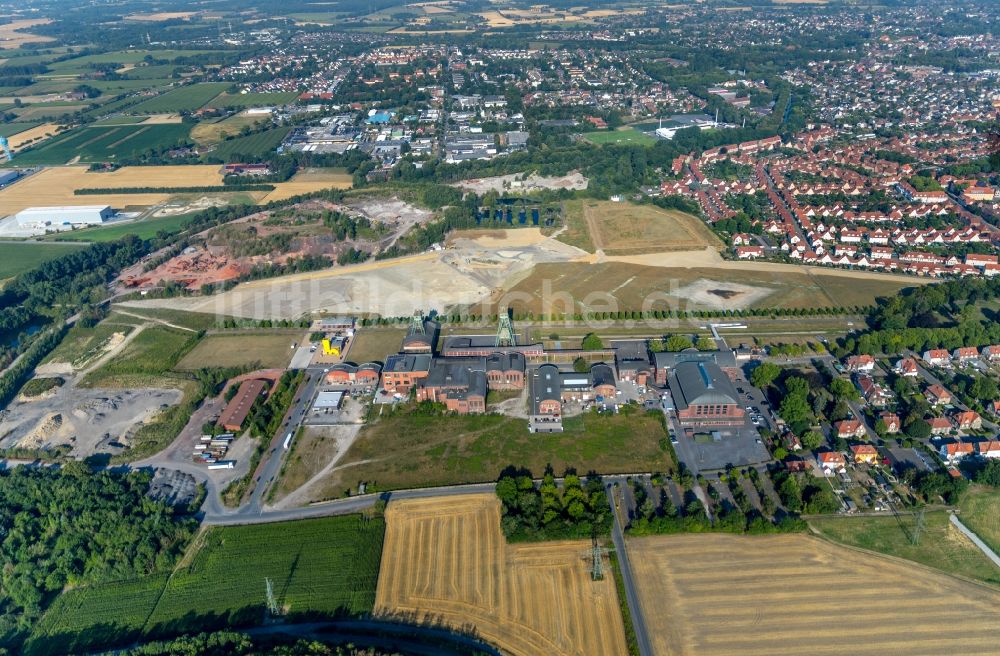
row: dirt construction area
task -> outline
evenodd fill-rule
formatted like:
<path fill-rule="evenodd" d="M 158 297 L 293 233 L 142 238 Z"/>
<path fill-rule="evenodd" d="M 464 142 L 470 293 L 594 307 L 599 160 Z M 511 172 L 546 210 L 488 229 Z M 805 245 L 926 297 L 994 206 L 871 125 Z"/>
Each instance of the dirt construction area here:
<path fill-rule="evenodd" d="M 650 205 L 638 205 L 626 202 L 582 201 L 581 205 L 567 203 L 567 224 L 583 221 L 590 236 L 595 252 L 611 255 L 631 255 L 677 251 L 699 251 L 709 247 L 719 251 L 725 246 L 699 218 L 681 211 L 664 209 Z"/>
<path fill-rule="evenodd" d="M 798 656 L 802 654 L 848 656 L 937 656 L 951 654 L 969 656 L 998 654 L 997 632 L 1000 627 L 1000 590 L 955 579 L 913 564 L 836 546 L 806 535 L 738 536 L 719 534 L 693 534 L 630 539 L 629 550 L 654 653 L 660 656 Z"/>
<path fill-rule="evenodd" d="M 375 261 L 242 284 L 227 292 L 214 296 L 133 301 L 124 305 L 161 307 L 255 318 L 299 317 L 317 311 L 339 314 L 379 313 L 383 316 L 407 316 L 415 311 L 490 303 L 493 296 L 501 295 L 506 281 L 528 274 L 536 264 L 566 262 L 586 257 L 586 253 L 541 234 L 536 227 L 508 231 L 493 231 L 470 238 L 454 238 L 449 249 L 389 260 Z"/>
<path fill-rule="evenodd" d="M 0 448 L 18 447 L 31 449 L 52 448 L 62 445 L 73 446 L 73 455 L 86 456 L 98 450 L 113 451 L 116 444 L 127 444 L 128 435 L 139 426 L 154 419 L 163 407 L 178 403 L 182 395 L 181 390 L 165 389 L 111 390 L 107 389 L 83 389 L 67 385 L 56 390 L 53 394 L 30 401 L 19 401 L 10 405 L 0 424 Z"/>
<path fill-rule="evenodd" d="M 501 194 L 511 190 L 516 190 L 520 192 L 528 192 L 540 190 L 586 190 L 589 180 L 578 171 L 572 171 L 564 176 L 539 176 L 535 172 L 526 177 L 522 174 L 513 174 L 477 179 L 464 180 L 451 185 L 467 191 L 472 191 L 479 195 L 485 194 L 491 191 Z"/>
<path fill-rule="evenodd" d="M 390 502 L 386 512 L 386 532 L 374 614 L 385 617 L 404 617 L 411 621 L 437 621 L 456 628 L 470 629 L 504 653 L 519 656 L 623 656 L 628 653 L 613 578 L 591 581 L 588 561 L 589 541 L 571 541 L 508 545 L 500 529 L 500 503 L 492 494 Z"/>

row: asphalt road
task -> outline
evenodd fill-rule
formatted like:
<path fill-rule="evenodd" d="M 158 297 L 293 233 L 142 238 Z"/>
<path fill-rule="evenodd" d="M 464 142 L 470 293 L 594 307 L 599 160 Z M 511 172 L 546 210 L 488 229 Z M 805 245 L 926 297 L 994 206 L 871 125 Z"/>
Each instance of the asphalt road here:
<path fill-rule="evenodd" d="M 281 426 L 273 437 L 270 445 L 255 473 L 254 489 L 250 497 L 249 503 L 237 510 L 235 514 L 260 514 L 263 510 L 263 500 L 267 492 L 276 481 L 284 458 L 288 452 L 282 447 L 289 432 L 295 434 L 311 406 L 318 387 L 323 378 L 323 370 L 314 368 L 305 370 L 305 376 L 297 391 L 297 395 L 286 414 Z"/>
<path fill-rule="evenodd" d="M 615 480 L 621 485 L 627 485 L 625 478 L 606 479 L 606 492 L 614 521 L 612 529 L 612 539 L 619 563 L 625 591 L 626 600 L 631 617 L 640 656 L 652 656 L 653 653 L 637 591 L 635 587 L 631 566 L 618 513 L 616 509 L 613 488 Z"/>

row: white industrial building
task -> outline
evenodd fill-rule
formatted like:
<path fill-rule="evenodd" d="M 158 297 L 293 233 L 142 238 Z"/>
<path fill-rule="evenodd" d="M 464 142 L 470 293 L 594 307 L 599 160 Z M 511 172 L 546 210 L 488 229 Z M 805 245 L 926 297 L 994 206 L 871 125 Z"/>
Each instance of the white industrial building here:
<path fill-rule="evenodd" d="M 35 207 L 27 208 L 15 214 L 15 222 L 21 228 L 37 230 L 64 230 L 77 227 L 100 225 L 115 216 L 115 212 L 110 206 L 104 205 L 97 206 L 69 206 Z"/>

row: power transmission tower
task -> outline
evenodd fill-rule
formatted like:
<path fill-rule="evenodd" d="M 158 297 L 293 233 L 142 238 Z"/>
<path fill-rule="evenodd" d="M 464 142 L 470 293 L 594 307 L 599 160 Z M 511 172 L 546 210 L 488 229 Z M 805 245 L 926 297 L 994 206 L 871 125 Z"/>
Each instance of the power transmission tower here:
<path fill-rule="evenodd" d="M 507 346 L 516 346 L 516 340 L 513 328 L 509 314 L 509 312 L 505 307 L 499 316 L 499 321 L 495 345 L 496 347 Z"/>
<path fill-rule="evenodd" d="M 912 538 L 912 545 L 918 545 L 924 526 L 925 517 L 923 508 L 917 514 L 915 526 Z"/>
<path fill-rule="evenodd" d="M 592 569 L 592 580 L 599 581 L 604 579 L 603 568 L 602 550 L 598 543 L 596 535 L 592 536 L 592 558 L 593 562 Z"/>
<path fill-rule="evenodd" d="M 280 613 L 276 600 L 274 596 L 272 582 L 270 578 L 265 578 L 266 592 L 266 603 L 269 616 L 273 617 L 277 617 Z"/>

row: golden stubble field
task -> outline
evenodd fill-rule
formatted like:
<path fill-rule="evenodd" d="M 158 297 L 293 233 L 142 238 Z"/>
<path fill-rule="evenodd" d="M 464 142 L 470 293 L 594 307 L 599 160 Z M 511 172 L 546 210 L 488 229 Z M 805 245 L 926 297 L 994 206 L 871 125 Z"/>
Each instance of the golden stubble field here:
<path fill-rule="evenodd" d="M 806 535 L 746 536 L 715 534 L 648 537 L 629 540 L 628 547 L 654 652 L 659 656 L 798 656 L 802 654 L 837 656 L 938 656 L 945 654 L 968 656 L 997 655 L 1000 644 L 1000 590 L 965 582 L 918 566 L 836 546 Z"/>
<path fill-rule="evenodd" d="M 223 181 L 217 165 L 185 165 L 181 166 L 125 167 L 112 172 L 89 172 L 85 166 L 54 167 L 43 170 L 0 190 L 0 216 L 16 213 L 28 207 L 47 206 L 106 205 L 119 209 L 128 206 L 149 206 L 166 201 L 173 194 L 161 193 L 91 195 L 75 195 L 73 190 L 90 188 L 171 187 L 221 185 Z"/>
<path fill-rule="evenodd" d="M 615 588 L 610 574 L 598 583 L 590 579 L 587 559 L 588 541 L 574 541 L 508 545 L 500 530 L 500 502 L 492 495 L 464 496 L 390 502 L 386 514 L 386 532 L 375 606 L 376 615 L 440 622 L 456 628 L 473 628 L 478 635 L 506 653 L 516 656 L 623 656 L 628 653 Z"/>

